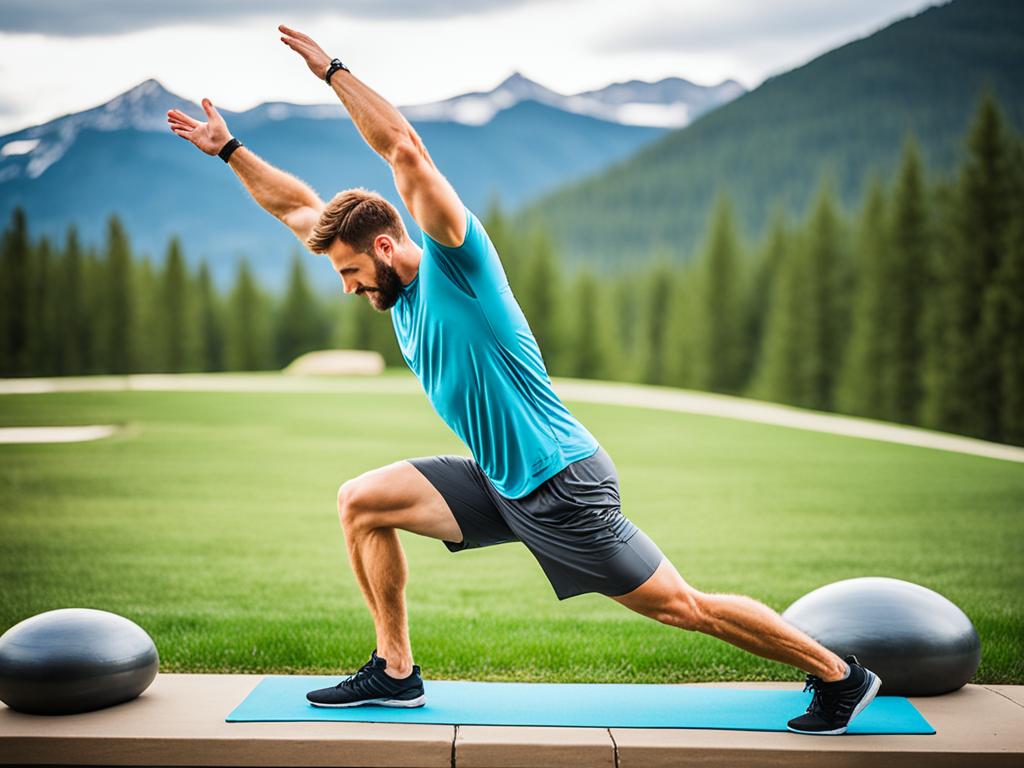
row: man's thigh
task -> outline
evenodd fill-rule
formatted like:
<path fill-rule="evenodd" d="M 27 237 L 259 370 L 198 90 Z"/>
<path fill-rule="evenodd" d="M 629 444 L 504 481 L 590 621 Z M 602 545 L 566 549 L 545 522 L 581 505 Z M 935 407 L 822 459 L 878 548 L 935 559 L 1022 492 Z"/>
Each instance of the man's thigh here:
<path fill-rule="evenodd" d="M 408 459 L 409 464 L 416 468 L 436 490 L 446 502 L 454 517 L 461 532 L 458 538 L 444 539 L 445 546 L 452 552 L 510 542 L 518 540 L 504 519 L 495 502 L 496 493 L 478 464 L 470 457 L 450 455 L 442 455 Z"/>
<path fill-rule="evenodd" d="M 364 473 L 344 484 L 339 494 L 339 504 L 350 506 L 367 526 L 397 528 L 433 538 L 456 542 L 462 541 L 462 532 L 446 500 L 424 475 L 409 462 L 403 460 Z"/>

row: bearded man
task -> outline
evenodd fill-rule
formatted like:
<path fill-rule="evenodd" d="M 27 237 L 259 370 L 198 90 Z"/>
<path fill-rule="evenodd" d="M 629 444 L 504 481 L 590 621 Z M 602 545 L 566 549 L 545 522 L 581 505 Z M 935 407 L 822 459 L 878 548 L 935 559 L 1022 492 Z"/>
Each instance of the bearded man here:
<path fill-rule="evenodd" d="M 405 602 L 407 566 L 398 529 L 441 540 L 451 552 L 521 541 L 536 558 L 560 600 L 591 592 L 603 594 L 638 613 L 677 628 L 709 634 L 753 653 L 803 669 L 814 695 L 806 713 L 788 722 L 791 731 L 839 735 L 877 693 L 881 680 L 851 657 L 840 658 L 749 597 L 703 593 L 689 585 L 651 539 L 621 513 L 618 477 L 612 459 L 554 392 L 535 338 L 512 292 L 497 253 L 484 228 L 435 165 L 419 136 L 399 111 L 304 34 L 281 25 L 281 38 L 340 99 L 365 140 L 391 167 L 399 196 L 424 234 L 420 243 L 411 239 L 396 208 L 378 194 L 359 188 L 343 190 L 325 204 L 307 184 L 265 162 L 235 138 L 209 99 L 202 100 L 206 123 L 173 109 L 167 114 L 171 130 L 209 155 L 220 155 L 259 204 L 286 225 L 312 252 L 325 255 L 348 292 L 363 296 L 379 311 L 389 311 L 402 354 L 438 414 L 471 451 L 472 457 L 450 455 L 410 458 L 365 473 L 342 484 L 336 500 L 352 568 L 376 626 L 376 647 L 364 667 L 335 686 L 307 693 L 308 702 L 319 707 L 383 706 L 416 707 L 425 704 L 423 682 L 411 650 Z"/>

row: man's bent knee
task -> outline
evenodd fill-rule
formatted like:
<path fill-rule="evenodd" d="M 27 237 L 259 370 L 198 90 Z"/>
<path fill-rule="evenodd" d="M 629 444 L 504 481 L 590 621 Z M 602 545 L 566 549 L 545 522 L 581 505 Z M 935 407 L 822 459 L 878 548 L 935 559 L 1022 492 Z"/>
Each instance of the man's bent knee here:
<path fill-rule="evenodd" d="M 342 526 L 346 529 L 351 529 L 366 523 L 372 508 L 372 500 L 368 490 L 359 478 L 353 478 L 343 483 L 338 490 L 337 505 L 339 516 Z"/>

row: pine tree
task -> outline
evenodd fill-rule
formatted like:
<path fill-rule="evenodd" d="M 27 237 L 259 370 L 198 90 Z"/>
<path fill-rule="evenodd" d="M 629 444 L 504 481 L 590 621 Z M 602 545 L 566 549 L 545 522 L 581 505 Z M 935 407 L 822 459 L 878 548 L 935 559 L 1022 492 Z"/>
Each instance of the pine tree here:
<path fill-rule="evenodd" d="M 675 286 L 675 274 L 669 264 L 666 253 L 660 253 L 646 280 L 646 289 L 641 293 L 640 310 L 641 314 L 640 353 L 642 382 L 653 384 L 666 384 L 667 372 L 665 363 L 666 347 L 671 341 L 666 334 L 667 321 Z"/>
<path fill-rule="evenodd" d="M 702 332 L 698 338 L 695 375 L 698 388 L 721 392 L 738 392 L 746 352 L 742 346 L 740 264 L 741 259 L 730 201 L 722 195 L 716 203 L 712 219 L 710 236 L 703 256 L 700 277 L 700 312 L 703 319 Z"/>
<path fill-rule="evenodd" d="M 323 348 L 326 344 L 327 328 L 319 304 L 309 286 L 300 254 L 294 251 L 293 256 L 288 287 L 279 316 L 276 331 L 276 362 L 279 367 L 283 367 L 305 352 Z"/>
<path fill-rule="evenodd" d="M 33 246 L 29 274 L 29 311 L 30 317 L 29 330 L 29 346 L 30 374 L 35 375 L 55 375 L 59 365 L 57 358 L 57 297 L 53 289 L 54 281 L 54 255 L 49 239 L 44 236 Z"/>
<path fill-rule="evenodd" d="M 106 299 L 106 266 L 97 246 L 91 245 L 85 249 L 83 260 L 82 300 L 86 322 L 83 328 L 83 337 L 85 341 L 83 348 L 83 373 L 91 374 L 108 373 L 104 349 L 104 338 L 106 317 L 104 313 L 104 303 Z"/>
<path fill-rule="evenodd" d="M 1011 215 L 1001 261 L 983 299 L 981 336 L 987 349 L 994 350 L 999 400 L 998 419 L 996 436 L 1003 441 L 1024 446 L 1024 143 L 1018 139 L 1012 148 L 1010 167 Z"/>
<path fill-rule="evenodd" d="M 697 350 L 700 340 L 707 336 L 704 324 L 707 319 L 703 311 L 704 303 L 699 300 L 703 286 L 695 264 L 681 267 L 672 285 L 665 325 L 663 345 L 665 384 L 678 387 L 695 388 L 699 386 L 697 367 Z"/>
<path fill-rule="evenodd" d="M 132 283 L 131 297 L 133 322 L 131 326 L 134 350 L 131 370 L 135 372 L 163 372 L 167 370 L 168 350 L 166 344 L 170 334 L 166 329 L 167 324 L 162 303 L 162 272 L 145 256 L 133 262 L 131 279 Z"/>
<path fill-rule="evenodd" d="M 801 319 L 803 326 L 802 336 L 805 340 L 796 371 L 796 404 L 817 409 L 832 409 L 835 385 L 848 332 L 849 270 L 842 244 L 842 226 L 835 202 L 831 183 L 827 181 L 820 188 L 809 223 L 802 255 Z"/>
<path fill-rule="evenodd" d="M 160 321 L 158 325 L 162 341 L 162 358 L 160 362 L 162 370 L 173 373 L 181 372 L 190 369 L 191 328 L 187 289 L 188 276 L 186 271 L 179 238 L 172 237 L 168 245 L 160 290 Z"/>
<path fill-rule="evenodd" d="M 552 375 L 557 375 L 563 371 L 564 336 L 562 278 L 551 240 L 544 231 L 537 229 L 529 237 L 530 252 L 525 265 L 524 284 L 525 290 L 517 297 L 540 349 L 548 372 Z"/>
<path fill-rule="evenodd" d="M 30 366 L 30 319 L 29 298 L 31 249 L 25 213 L 20 207 L 13 211 L 10 227 L 3 235 L 3 248 L 0 256 L 3 278 L 0 282 L 0 374 L 7 376 L 26 375 Z"/>
<path fill-rule="evenodd" d="M 998 426 L 998 436 L 1002 441 L 1024 446 L 1024 206 L 1018 210 L 1008 240 L 1006 254 L 993 281 L 986 292 L 983 311 L 983 324 L 986 337 L 995 341 L 999 374 L 1000 420 Z"/>
<path fill-rule="evenodd" d="M 639 342 L 640 332 L 642 303 L 639 298 L 639 292 L 636 287 L 638 283 L 645 283 L 644 279 L 632 271 L 609 278 L 609 292 L 612 304 L 616 309 L 615 315 L 614 336 L 617 343 L 614 358 L 617 362 L 615 379 L 622 381 L 638 382 L 642 380 L 641 346 Z"/>
<path fill-rule="evenodd" d="M 571 333 L 569 375 L 584 378 L 595 379 L 605 376 L 607 361 L 605 357 L 607 349 L 603 341 L 608 332 L 607 313 L 599 301 L 599 290 L 597 282 L 589 268 L 583 268 L 577 273 L 573 290 L 574 320 Z"/>
<path fill-rule="evenodd" d="M 207 263 L 204 259 L 200 265 L 196 283 L 197 310 L 196 311 L 199 343 L 198 360 L 199 369 L 205 371 L 219 371 L 224 369 L 224 356 L 225 336 L 223 312 L 219 295 L 214 288 Z"/>
<path fill-rule="evenodd" d="M 496 195 L 490 201 L 483 223 L 486 231 L 499 256 L 507 277 L 514 293 L 522 286 L 523 278 L 523 248 L 513 228 L 510 220 L 503 212 L 499 199 Z"/>
<path fill-rule="evenodd" d="M 61 266 L 54 277 L 57 295 L 57 347 L 58 373 L 64 375 L 85 373 L 85 363 L 89 338 L 88 319 L 85 304 L 85 279 L 82 253 L 75 227 L 71 225 L 67 230 Z"/>
<path fill-rule="evenodd" d="M 750 391 L 754 384 L 754 378 L 761 365 L 767 321 L 771 310 L 771 302 L 778 273 L 789 246 L 786 220 L 781 208 L 777 208 L 771 217 L 767 234 L 753 267 L 751 275 L 746 284 L 743 317 L 744 346 L 749 352 L 740 377 L 745 391 Z"/>
<path fill-rule="evenodd" d="M 925 351 L 925 304 L 928 296 L 926 283 L 930 260 L 931 237 L 924 176 L 916 142 L 911 138 L 906 142 L 892 202 L 890 267 L 888 271 L 887 293 L 889 297 L 886 364 L 882 372 L 881 413 L 887 419 L 907 423 L 918 423 L 923 394 L 923 375 Z"/>
<path fill-rule="evenodd" d="M 890 356 L 891 336 L 896 330 L 890 326 L 893 303 L 898 303 L 900 298 L 890 293 L 892 252 L 886 218 L 886 200 L 881 181 L 876 177 L 869 184 L 867 199 L 859 224 L 856 252 L 858 277 L 853 302 L 853 318 L 852 331 L 844 356 L 837 386 L 837 407 L 843 411 L 863 416 L 884 417 L 888 415 L 883 410 L 883 382 L 893 361 Z"/>
<path fill-rule="evenodd" d="M 997 340 L 985 336 L 982 325 L 982 307 L 985 295 L 998 269 L 1008 240 L 1014 194 L 1010 151 L 1005 123 L 990 91 L 985 94 L 967 136 L 967 152 L 946 214 L 951 231 L 934 264 L 942 290 L 939 322 L 940 353 L 928 356 L 932 367 L 926 378 L 925 419 L 932 426 L 989 439 L 998 439 L 1001 392 Z"/>
<path fill-rule="evenodd" d="M 803 232 L 787 238 L 771 293 L 765 321 L 765 327 L 757 370 L 749 392 L 755 397 L 789 403 L 799 403 L 802 398 L 797 372 L 806 348 L 807 325 L 804 316 L 805 300 L 802 294 L 805 281 Z"/>
<path fill-rule="evenodd" d="M 266 302 L 253 277 L 246 259 L 242 258 L 238 263 L 238 270 L 235 284 L 231 294 L 226 351 L 226 361 L 228 370 L 252 371 L 270 368 L 271 344 Z"/>
<path fill-rule="evenodd" d="M 132 294 L 132 259 L 128 237 L 118 217 L 112 216 L 108 221 L 103 283 L 103 299 L 98 307 L 99 313 L 101 353 L 101 366 L 104 371 L 114 374 L 126 374 L 133 370 L 135 357 L 134 330 L 135 313 Z"/>
<path fill-rule="evenodd" d="M 621 308 L 618 302 L 619 295 L 614 282 L 602 276 L 597 278 L 595 305 L 597 309 L 598 349 L 598 358 L 602 361 L 603 367 L 597 378 L 624 381 L 628 378 L 624 368 L 623 350 L 619 336 Z"/>

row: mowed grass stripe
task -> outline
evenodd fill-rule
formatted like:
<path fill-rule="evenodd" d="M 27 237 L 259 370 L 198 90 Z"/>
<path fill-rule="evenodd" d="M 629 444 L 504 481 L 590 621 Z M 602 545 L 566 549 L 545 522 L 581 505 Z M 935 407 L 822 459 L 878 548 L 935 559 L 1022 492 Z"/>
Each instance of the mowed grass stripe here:
<path fill-rule="evenodd" d="M 4 586 L 0 630 L 34 613 L 59 607 L 84 606 L 116 611 L 140 623 L 156 639 L 165 671 L 330 673 L 359 667 L 374 645 L 373 627 L 349 567 L 335 509 L 336 490 L 344 479 L 408 456 L 467 452 L 420 395 L 97 392 L 0 397 L 0 425 L 123 424 L 120 436 L 90 444 L 0 446 L 0 575 Z M 779 610 L 818 585 L 863 574 L 912 580 L 943 593 L 965 609 L 982 634 L 984 656 L 977 683 L 1024 683 L 1024 608 L 1019 597 L 1024 578 L 1024 468 L 1009 462 L 717 418 L 572 402 L 569 406 L 609 451 L 619 469 L 625 513 L 653 537 L 691 583 L 704 590 L 750 594 Z M 799 673 L 714 640 L 655 624 L 596 594 L 559 602 L 529 552 L 517 543 L 452 555 L 438 542 L 403 533 L 410 571 L 408 602 L 414 653 L 425 674 L 436 679 L 615 682 L 799 679 Z"/>

